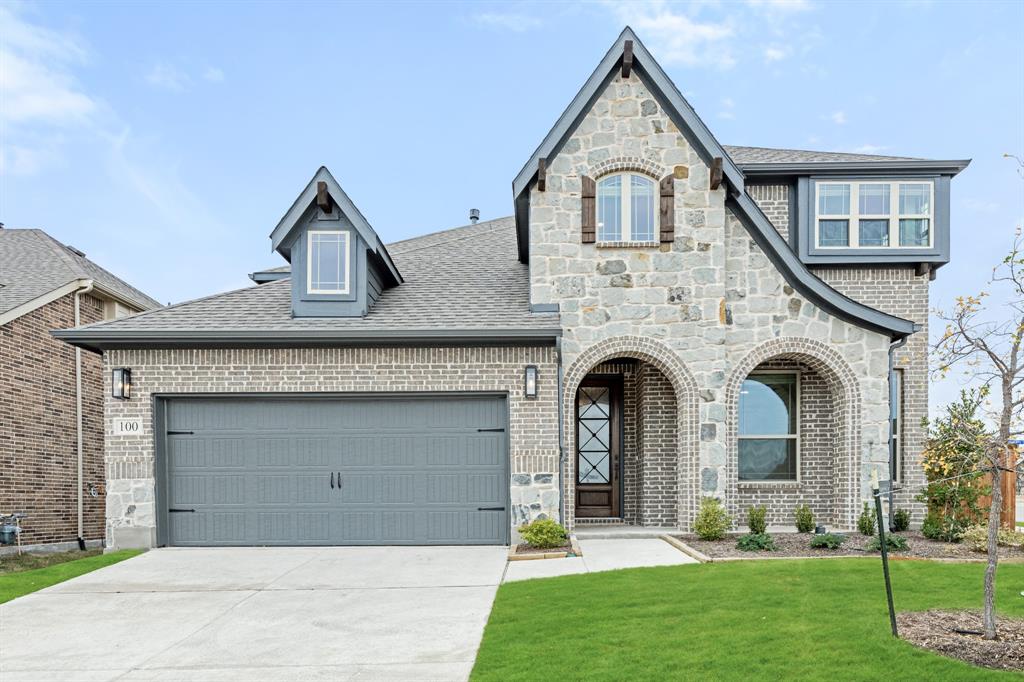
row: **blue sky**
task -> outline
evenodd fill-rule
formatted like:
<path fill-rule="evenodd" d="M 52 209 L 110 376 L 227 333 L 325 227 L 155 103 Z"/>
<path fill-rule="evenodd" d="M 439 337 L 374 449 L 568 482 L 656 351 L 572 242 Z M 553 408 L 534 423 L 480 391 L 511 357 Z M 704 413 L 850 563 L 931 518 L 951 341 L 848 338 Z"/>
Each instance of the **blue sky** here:
<path fill-rule="evenodd" d="M 933 306 L 983 286 L 992 265 L 1024 219 L 1024 185 L 1004 153 L 1024 154 L 1024 6 L 1022 2 L 915 2 L 859 3 L 753 0 L 748 2 L 524 3 L 8 3 L 0 4 L 0 220 L 10 227 L 41 227 L 159 299 L 173 302 L 247 285 L 246 273 L 282 262 L 270 251 L 269 232 L 319 165 L 327 165 L 387 242 L 465 223 L 472 206 L 486 219 L 511 214 L 511 180 L 622 29 L 631 24 L 722 143 L 848 151 L 949 159 L 972 158 L 974 163 L 953 183 L 953 260 L 933 283 Z"/>

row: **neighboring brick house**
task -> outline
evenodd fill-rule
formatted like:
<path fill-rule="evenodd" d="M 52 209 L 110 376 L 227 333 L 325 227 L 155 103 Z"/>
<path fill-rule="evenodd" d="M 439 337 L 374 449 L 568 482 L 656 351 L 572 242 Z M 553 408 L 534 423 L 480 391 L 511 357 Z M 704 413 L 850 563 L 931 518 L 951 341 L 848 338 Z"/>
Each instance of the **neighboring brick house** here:
<path fill-rule="evenodd" d="M 0 514 L 24 513 L 22 545 L 68 548 L 76 546 L 79 538 L 93 545 L 103 542 L 105 492 L 102 360 L 93 353 L 85 353 L 53 338 L 50 331 L 99 322 L 158 307 L 157 302 L 85 258 L 82 253 L 53 239 L 40 229 L 0 229 Z M 81 432 L 79 436 L 79 395 L 81 400 Z"/>
<path fill-rule="evenodd" d="M 546 515 L 569 525 L 608 523 L 689 529 L 702 496 L 721 497 L 738 521 L 748 505 L 767 504 L 772 526 L 793 526 L 793 507 L 805 501 L 828 527 L 851 528 L 874 473 L 915 485 L 928 390 L 924 352 L 929 278 L 949 259 L 949 185 L 966 162 L 721 146 L 633 33 L 626 28 L 513 182 L 515 215 L 385 245 L 329 172 L 321 167 L 271 233 L 272 246 L 290 265 L 252 274 L 258 286 L 56 335 L 103 355 L 108 372 L 131 371 L 132 399 L 107 399 L 107 421 L 128 424 L 132 430 L 107 440 L 108 542 L 113 545 L 506 543 L 518 523 Z M 921 514 L 909 491 L 896 500 Z"/>

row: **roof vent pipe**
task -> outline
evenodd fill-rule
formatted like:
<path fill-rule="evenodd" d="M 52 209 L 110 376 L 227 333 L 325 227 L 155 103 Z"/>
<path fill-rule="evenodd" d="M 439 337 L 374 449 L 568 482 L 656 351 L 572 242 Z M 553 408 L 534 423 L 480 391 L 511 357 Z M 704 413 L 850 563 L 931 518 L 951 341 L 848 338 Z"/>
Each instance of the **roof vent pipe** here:
<path fill-rule="evenodd" d="M 480 213 L 479 209 L 471 208 L 469 213 L 469 217 L 471 224 L 476 224 L 480 217 Z"/>

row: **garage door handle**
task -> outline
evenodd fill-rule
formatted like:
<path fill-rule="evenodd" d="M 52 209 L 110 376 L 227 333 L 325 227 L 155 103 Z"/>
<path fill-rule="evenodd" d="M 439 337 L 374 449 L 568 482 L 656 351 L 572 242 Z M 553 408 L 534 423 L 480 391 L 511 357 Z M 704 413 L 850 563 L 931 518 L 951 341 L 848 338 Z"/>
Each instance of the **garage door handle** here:
<path fill-rule="evenodd" d="M 334 478 L 334 472 L 331 472 L 330 477 L 330 485 L 331 489 L 335 489 Z"/>
<path fill-rule="evenodd" d="M 174 508 L 169 508 L 168 511 L 170 513 L 193 513 L 197 510 L 193 509 Z"/>
<path fill-rule="evenodd" d="M 506 508 L 504 506 L 500 507 L 481 507 L 477 508 L 477 511 L 505 511 Z"/>

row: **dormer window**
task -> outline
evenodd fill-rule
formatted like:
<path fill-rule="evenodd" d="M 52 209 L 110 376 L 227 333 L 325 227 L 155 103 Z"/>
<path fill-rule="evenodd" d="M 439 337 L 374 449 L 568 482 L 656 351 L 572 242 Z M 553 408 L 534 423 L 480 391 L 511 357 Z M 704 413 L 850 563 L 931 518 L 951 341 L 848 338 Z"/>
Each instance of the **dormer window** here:
<path fill-rule="evenodd" d="M 644 175 L 633 173 L 620 173 L 603 177 L 597 183 L 597 242 L 654 242 L 658 231 L 657 190 L 656 182 Z"/>
<path fill-rule="evenodd" d="M 865 181 L 861 182 L 816 182 L 816 243 L 819 248 L 929 248 L 933 246 L 934 196 L 934 183 L 905 181 Z"/>
<path fill-rule="evenodd" d="M 308 292 L 312 294 L 348 294 L 350 289 L 349 272 L 349 231 L 331 231 L 309 230 L 307 234 L 308 244 Z"/>

